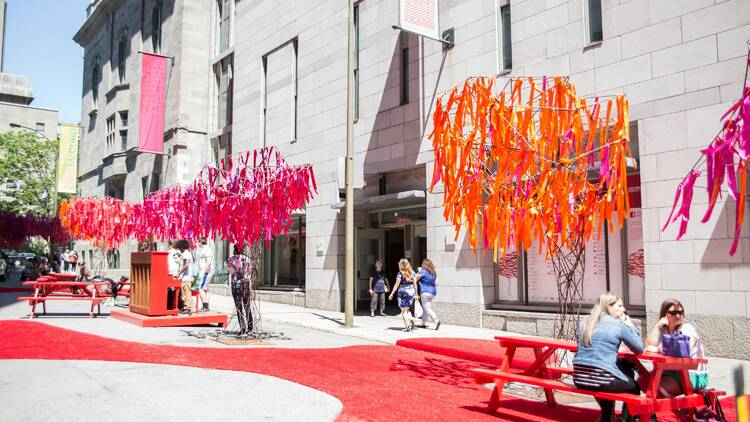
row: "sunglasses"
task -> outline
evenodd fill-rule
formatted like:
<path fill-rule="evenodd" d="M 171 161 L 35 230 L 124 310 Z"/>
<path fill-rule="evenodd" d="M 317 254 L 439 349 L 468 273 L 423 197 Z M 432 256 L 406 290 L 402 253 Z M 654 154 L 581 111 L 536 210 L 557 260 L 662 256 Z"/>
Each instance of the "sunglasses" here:
<path fill-rule="evenodd" d="M 682 310 L 677 310 L 673 311 L 667 311 L 668 314 L 674 316 L 680 316 L 684 315 L 684 311 Z"/>

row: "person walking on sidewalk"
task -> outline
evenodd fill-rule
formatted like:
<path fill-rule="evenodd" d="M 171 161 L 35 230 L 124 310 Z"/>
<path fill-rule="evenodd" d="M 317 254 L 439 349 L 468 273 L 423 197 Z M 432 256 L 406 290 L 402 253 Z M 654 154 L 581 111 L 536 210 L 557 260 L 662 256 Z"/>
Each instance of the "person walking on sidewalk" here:
<path fill-rule="evenodd" d="M 197 251 L 197 255 L 199 268 L 199 294 L 203 304 L 202 309 L 204 311 L 210 311 L 208 291 L 210 282 L 214 273 L 213 266 L 213 256 L 211 248 L 207 245 L 207 241 L 205 238 L 201 238 L 199 243 L 200 245 Z"/>
<path fill-rule="evenodd" d="M 179 315 L 190 315 L 192 306 L 192 293 L 191 289 L 195 276 L 194 262 L 192 254 L 189 249 L 189 242 L 186 240 L 178 240 L 176 245 L 181 254 L 181 264 L 179 276 L 181 283 L 182 310 Z"/>
<path fill-rule="evenodd" d="M 252 308 L 252 293 L 250 283 L 252 268 L 252 260 L 242 253 L 242 248 L 235 244 L 233 248 L 233 255 L 226 262 L 232 294 L 234 301 L 240 326 L 239 335 L 244 336 L 252 332 L 254 326 Z"/>
<path fill-rule="evenodd" d="M 410 308 L 414 301 L 418 297 L 416 289 L 416 275 L 413 270 L 410 263 L 406 258 L 399 261 L 399 270 L 393 290 L 389 296 L 390 301 L 393 297 L 394 293 L 398 294 L 400 313 L 405 326 L 404 331 L 411 331 L 414 326 L 411 313 Z"/>
<path fill-rule="evenodd" d="M 432 307 L 432 303 L 437 293 L 437 276 L 433 262 L 429 259 L 424 259 L 421 266 L 418 270 L 416 277 L 419 287 L 419 293 L 423 310 L 422 317 L 422 323 L 421 327 L 426 328 L 427 322 L 431 321 L 435 323 L 435 330 L 439 329 L 441 323 Z"/>
<path fill-rule="evenodd" d="M 375 311 L 378 306 L 379 301 L 380 316 L 384 316 L 385 304 L 385 293 L 389 291 L 389 287 L 386 275 L 383 270 L 383 259 L 377 259 L 373 270 L 370 275 L 369 282 L 369 292 L 371 296 L 370 311 L 371 309 L 371 317 L 375 317 Z"/>

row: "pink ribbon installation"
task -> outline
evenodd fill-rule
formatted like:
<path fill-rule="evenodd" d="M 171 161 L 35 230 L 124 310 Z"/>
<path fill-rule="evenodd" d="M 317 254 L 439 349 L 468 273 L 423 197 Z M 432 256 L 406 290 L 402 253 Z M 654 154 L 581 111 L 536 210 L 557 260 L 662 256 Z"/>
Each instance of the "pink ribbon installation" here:
<path fill-rule="evenodd" d="M 48 237 L 53 244 L 64 244 L 70 237 L 69 233 L 61 226 L 60 221 L 56 218 L 52 219 L 48 217 L 30 215 L 18 215 L 4 212 L 0 212 L 0 247 L 7 248 L 15 248 L 25 242 L 29 237 L 36 236 Z"/>
<path fill-rule="evenodd" d="M 176 185 L 149 195 L 142 203 L 131 203 L 111 198 L 74 198 L 61 205 L 60 218 L 63 224 L 76 238 L 89 240 L 104 248 L 116 247 L 128 239 L 146 240 L 189 239 L 220 236 L 234 243 L 246 242 L 253 244 L 262 239 L 267 247 L 274 236 L 288 231 L 293 225 L 290 216 L 294 210 L 303 209 L 317 191 L 312 165 L 290 166 L 276 149 L 270 147 L 240 154 L 235 164 L 230 156 L 221 160 L 218 167 L 210 165 L 204 167 L 193 182 L 187 186 Z"/>
<path fill-rule="evenodd" d="M 736 201 L 735 226 L 733 242 L 728 253 L 733 256 L 736 252 L 744 219 L 746 196 L 746 182 L 748 159 L 750 159 L 750 86 L 746 79 L 741 98 L 727 110 L 721 118 L 723 128 L 706 149 L 701 150 L 706 166 L 706 189 L 709 200 L 709 207 L 701 220 L 702 224 L 709 221 L 726 180 L 727 193 Z M 673 222 L 680 220 L 680 226 L 677 238 L 678 240 L 686 233 L 695 182 L 703 171 L 697 169 L 699 162 L 694 167 L 678 186 L 670 215 L 661 231 L 663 231 Z M 682 195 L 680 208 L 676 215 L 673 215 L 679 201 Z M 750 69 L 750 53 L 746 64 Z M 735 167 L 735 157 L 738 162 Z"/>

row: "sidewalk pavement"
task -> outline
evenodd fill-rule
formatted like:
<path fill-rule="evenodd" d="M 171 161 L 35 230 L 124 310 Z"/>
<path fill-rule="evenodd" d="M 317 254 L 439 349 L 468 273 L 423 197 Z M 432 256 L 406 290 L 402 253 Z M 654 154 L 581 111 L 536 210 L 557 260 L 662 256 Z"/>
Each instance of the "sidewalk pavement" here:
<path fill-rule="evenodd" d="M 521 335 L 513 333 L 481 328 L 442 324 L 439 330 L 429 329 L 419 329 L 409 332 L 402 332 L 404 325 L 399 315 L 369 317 L 369 313 L 365 315 L 354 315 L 354 327 L 345 327 L 343 313 L 268 302 L 260 302 L 261 323 L 265 321 L 313 329 L 336 334 L 390 344 L 395 344 L 398 340 L 431 337 L 445 337 L 493 340 L 496 335 Z M 709 357 L 708 369 L 710 376 L 710 387 L 725 391 L 730 395 L 736 395 L 733 372 L 737 366 L 744 366 L 744 385 L 750 385 L 750 361 Z M 218 310 L 229 313 L 233 311 L 234 305 L 231 297 L 212 293 L 210 300 L 212 310 Z"/>

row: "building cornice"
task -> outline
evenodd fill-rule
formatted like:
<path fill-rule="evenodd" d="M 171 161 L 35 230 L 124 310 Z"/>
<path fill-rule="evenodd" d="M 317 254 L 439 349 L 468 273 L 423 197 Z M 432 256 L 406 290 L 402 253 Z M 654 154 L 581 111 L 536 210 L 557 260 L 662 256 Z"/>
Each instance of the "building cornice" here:
<path fill-rule="evenodd" d="M 77 33 L 73 36 L 73 40 L 82 47 L 85 48 L 94 35 L 101 30 L 100 26 L 103 24 L 106 25 L 106 17 L 109 13 L 117 8 L 121 4 L 122 0 L 99 0 L 102 2 L 95 9 L 91 15 L 87 17 L 87 18 Z"/>

